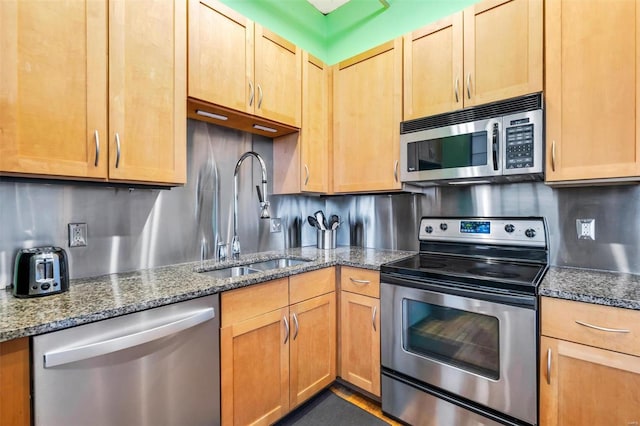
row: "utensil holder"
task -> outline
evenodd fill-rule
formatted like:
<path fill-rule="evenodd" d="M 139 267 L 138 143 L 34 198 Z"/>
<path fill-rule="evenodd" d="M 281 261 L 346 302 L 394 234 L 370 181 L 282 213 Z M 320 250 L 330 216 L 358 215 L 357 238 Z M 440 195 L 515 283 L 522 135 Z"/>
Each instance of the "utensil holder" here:
<path fill-rule="evenodd" d="M 317 229 L 317 249 L 335 249 L 337 240 L 337 230 L 323 230 Z"/>

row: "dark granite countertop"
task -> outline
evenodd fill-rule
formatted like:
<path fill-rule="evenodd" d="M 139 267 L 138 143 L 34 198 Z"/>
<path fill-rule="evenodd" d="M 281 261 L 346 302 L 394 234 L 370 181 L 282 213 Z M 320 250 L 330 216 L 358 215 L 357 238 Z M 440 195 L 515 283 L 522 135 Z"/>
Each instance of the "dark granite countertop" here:
<path fill-rule="evenodd" d="M 640 275 L 562 267 L 550 267 L 539 288 L 540 295 L 576 301 L 631 309 L 640 310 Z"/>
<path fill-rule="evenodd" d="M 29 299 L 17 299 L 8 291 L 0 290 L 0 342 L 20 337 L 35 335 L 194 298 L 331 266 L 342 265 L 378 270 L 381 264 L 415 254 L 415 252 L 343 247 L 331 250 L 320 250 L 313 247 L 299 248 L 243 255 L 240 260 L 216 263 L 212 261 L 187 263 L 138 271 L 71 280 L 69 291 L 61 294 Z M 198 273 L 200 271 L 270 259 L 279 257 L 297 257 L 312 260 L 304 264 L 237 277 L 221 279 Z"/>

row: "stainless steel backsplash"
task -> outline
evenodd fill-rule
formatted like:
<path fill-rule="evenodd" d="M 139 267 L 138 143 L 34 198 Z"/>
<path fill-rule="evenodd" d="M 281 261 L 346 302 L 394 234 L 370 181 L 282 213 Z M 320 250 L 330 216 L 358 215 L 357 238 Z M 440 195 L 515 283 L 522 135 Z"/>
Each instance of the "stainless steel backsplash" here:
<path fill-rule="evenodd" d="M 186 185 L 169 190 L 113 188 L 108 186 L 85 186 L 81 184 L 50 184 L 35 180 L 27 182 L 0 181 L 0 288 L 10 284 L 15 253 L 19 248 L 46 245 L 59 245 L 69 253 L 71 278 L 126 271 L 198 260 L 203 249 L 207 258 L 214 257 L 216 241 L 230 242 L 232 232 L 233 169 L 241 154 L 249 150 L 257 151 L 265 160 L 271 177 L 273 168 L 272 143 L 270 139 L 200 122 L 188 120 L 188 180 Z M 307 222 L 307 216 L 322 208 L 327 215 L 338 214 L 342 222 L 338 230 L 338 244 L 380 248 L 418 250 L 417 225 L 422 215 L 517 216 L 545 216 L 549 226 L 551 264 L 640 273 L 640 188 L 636 186 L 620 186 L 553 189 L 542 183 L 528 183 L 431 188 L 423 194 L 400 193 L 391 195 L 307 196 L 270 196 L 272 217 L 281 218 L 283 232 L 271 233 L 269 220 L 260 220 L 255 185 L 259 184 L 260 167 L 247 161 L 240 170 L 239 234 L 242 250 L 246 253 L 289 247 L 316 245 L 316 232 Z M 84 222 L 88 224 L 88 246 L 70 249 L 67 244 L 67 223 Z M 576 235 L 576 221 L 579 217 L 596 219 L 596 241 L 579 240 Z"/>

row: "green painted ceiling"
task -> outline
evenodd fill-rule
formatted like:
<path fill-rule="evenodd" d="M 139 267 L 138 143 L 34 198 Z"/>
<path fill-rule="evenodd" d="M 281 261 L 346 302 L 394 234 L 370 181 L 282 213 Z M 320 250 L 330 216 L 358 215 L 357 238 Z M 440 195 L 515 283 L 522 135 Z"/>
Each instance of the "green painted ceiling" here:
<path fill-rule="evenodd" d="M 479 0 L 387 0 L 391 7 L 386 10 L 378 0 L 353 0 L 325 16 L 305 0 L 223 0 L 221 1 L 242 14 L 277 33 L 331 65 L 401 35 L 460 10 Z"/>

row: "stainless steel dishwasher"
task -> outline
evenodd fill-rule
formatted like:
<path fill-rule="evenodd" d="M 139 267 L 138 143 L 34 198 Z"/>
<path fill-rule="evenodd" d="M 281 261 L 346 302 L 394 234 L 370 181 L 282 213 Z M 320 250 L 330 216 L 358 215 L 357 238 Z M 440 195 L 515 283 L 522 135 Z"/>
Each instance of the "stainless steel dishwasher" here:
<path fill-rule="evenodd" d="M 220 423 L 219 346 L 219 300 L 217 294 L 122 316 L 34 337 L 33 342 L 33 372 L 34 422 L 36 426 L 75 425 L 116 425 L 120 426 L 165 425 L 216 425 Z"/>

